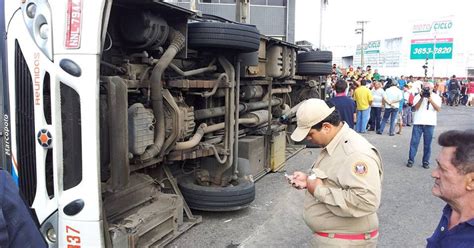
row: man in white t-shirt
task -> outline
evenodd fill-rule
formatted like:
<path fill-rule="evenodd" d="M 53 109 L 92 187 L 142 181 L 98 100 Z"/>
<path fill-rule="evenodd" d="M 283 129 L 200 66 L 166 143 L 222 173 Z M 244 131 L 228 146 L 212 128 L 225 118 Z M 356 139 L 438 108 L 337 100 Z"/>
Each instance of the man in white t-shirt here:
<path fill-rule="evenodd" d="M 373 98 L 372 104 L 371 105 L 371 109 L 369 123 L 370 127 L 369 131 L 379 131 L 380 129 L 381 117 L 381 113 L 383 105 L 382 98 L 383 100 L 384 91 L 381 82 L 375 81 L 374 81 L 373 85 L 374 85 L 373 89 L 371 91 Z"/>
<path fill-rule="evenodd" d="M 403 97 L 402 93 L 398 86 L 399 85 L 397 81 L 393 81 L 392 86 L 385 90 L 383 97 L 383 101 L 385 104 L 384 114 L 381 123 L 380 130 L 377 131 L 377 134 L 382 134 L 384 130 L 386 124 L 390 117 L 390 122 L 389 135 L 394 137 L 395 133 L 395 124 L 399 110 L 400 102 Z"/>
<path fill-rule="evenodd" d="M 413 102 L 414 107 L 413 108 L 413 127 L 410 145 L 409 156 L 407 164 L 407 167 L 412 167 L 414 162 L 421 136 L 423 135 L 423 149 L 422 168 L 429 169 L 429 164 L 431 152 L 431 144 L 435 127 L 437 123 L 437 114 L 441 109 L 442 100 L 438 95 L 433 92 L 433 86 L 429 83 L 425 82 L 421 91 L 420 94 L 416 95 Z"/>

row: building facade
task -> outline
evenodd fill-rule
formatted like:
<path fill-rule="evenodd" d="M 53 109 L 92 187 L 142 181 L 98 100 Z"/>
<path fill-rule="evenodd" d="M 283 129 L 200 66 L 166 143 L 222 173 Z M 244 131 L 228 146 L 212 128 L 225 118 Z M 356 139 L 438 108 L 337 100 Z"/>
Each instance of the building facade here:
<path fill-rule="evenodd" d="M 416 77 L 441 78 L 448 78 L 454 75 L 458 77 L 474 77 L 474 50 L 471 42 L 474 37 L 471 31 L 471 23 L 469 17 L 454 15 L 447 16 L 412 20 L 400 24 L 403 28 L 399 36 L 391 37 L 384 37 L 380 39 L 366 41 L 362 50 L 360 45 L 328 46 L 334 55 L 334 63 L 346 67 L 350 65 L 356 67 L 362 64 L 365 66 L 369 65 L 378 69 L 381 74 L 389 76 L 412 75 Z M 361 60 L 361 50 L 364 54 L 363 64 Z"/>

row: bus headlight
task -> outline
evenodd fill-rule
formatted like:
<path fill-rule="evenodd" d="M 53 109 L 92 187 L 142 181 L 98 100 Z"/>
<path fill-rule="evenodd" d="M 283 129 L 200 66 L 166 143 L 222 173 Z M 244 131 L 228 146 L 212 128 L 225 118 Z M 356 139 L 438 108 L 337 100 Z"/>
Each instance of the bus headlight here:
<path fill-rule="evenodd" d="M 40 231 L 42 234 L 47 243 L 49 248 L 58 248 L 58 241 L 57 243 L 58 238 L 58 234 L 56 230 L 58 229 L 58 212 L 56 211 L 50 215 L 41 225 L 40 227 Z"/>
<path fill-rule="evenodd" d="M 29 3 L 23 4 L 21 7 L 22 11 L 23 19 L 30 34 L 40 50 L 52 61 L 53 56 L 52 35 L 51 25 L 52 25 L 51 13 L 51 9 L 49 5 L 48 0 L 30 0 Z"/>
<path fill-rule="evenodd" d="M 26 9 L 26 13 L 29 18 L 34 18 L 34 17 L 36 14 L 36 7 L 37 7 L 35 3 L 31 3 L 27 5 Z"/>
<path fill-rule="evenodd" d="M 57 241 L 57 237 L 55 229 L 53 227 L 49 228 L 46 232 L 46 236 L 49 242 L 50 241 L 51 243 L 55 243 Z"/>
<path fill-rule="evenodd" d="M 47 39 L 49 35 L 50 31 L 49 29 L 49 25 L 47 23 L 43 23 L 43 25 L 42 23 L 39 29 L 39 36 L 43 39 Z"/>

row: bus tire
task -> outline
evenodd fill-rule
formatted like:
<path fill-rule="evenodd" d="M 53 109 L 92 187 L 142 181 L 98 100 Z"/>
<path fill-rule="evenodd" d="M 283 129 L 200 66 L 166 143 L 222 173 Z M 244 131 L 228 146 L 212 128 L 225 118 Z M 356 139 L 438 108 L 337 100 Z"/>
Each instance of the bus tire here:
<path fill-rule="evenodd" d="M 229 49 L 241 52 L 253 52 L 258 51 L 260 43 L 260 34 L 256 26 L 231 23 L 203 22 L 188 23 L 188 45 L 192 48 L 197 50 L 206 49 Z"/>
<path fill-rule="evenodd" d="M 297 60 L 299 63 L 304 62 L 324 62 L 322 63 L 331 62 L 333 57 L 333 56 L 331 51 L 312 51 L 308 52 L 300 53 L 297 55 Z"/>
<path fill-rule="evenodd" d="M 255 183 L 241 178 L 239 178 L 236 185 L 230 185 L 226 187 L 218 186 L 204 186 L 196 184 L 196 181 L 192 175 L 188 175 L 178 179 L 178 184 L 188 206 L 192 209 L 206 211 L 234 211 L 248 207 L 255 198 Z"/>
<path fill-rule="evenodd" d="M 298 63 L 297 66 L 297 74 L 302 75 L 306 75 L 321 76 L 328 75 L 332 73 L 332 67 L 331 63 L 315 62 L 306 62 L 302 63 Z"/>

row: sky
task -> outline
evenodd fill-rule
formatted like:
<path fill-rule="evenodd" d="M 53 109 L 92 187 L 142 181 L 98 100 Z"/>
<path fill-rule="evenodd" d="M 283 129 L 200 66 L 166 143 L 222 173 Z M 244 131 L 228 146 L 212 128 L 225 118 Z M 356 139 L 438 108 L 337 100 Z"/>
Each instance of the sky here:
<path fill-rule="evenodd" d="M 416 20 L 438 20 L 444 17 L 455 16 L 457 21 L 458 27 L 463 27 L 465 30 L 459 30 L 474 39 L 474 17 L 472 17 L 474 9 L 474 1 L 468 0 L 354 0 L 329 0 L 323 15 L 323 25 L 322 42 L 323 46 L 342 46 L 350 44 L 360 44 L 361 39 L 360 35 L 355 34 L 355 29 L 358 28 L 357 21 L 368 21 L 365 27 L 365 41 L 389 38 L 399 37 L 411 32 L 411 27 L 410 23 L 416 22 Z M 296 18 L 295 37 L 296 41 L 301 40 L 308 40 L 317 47 L 319 46 L 319 24 L 320 0 L 296 0 Z"/>

